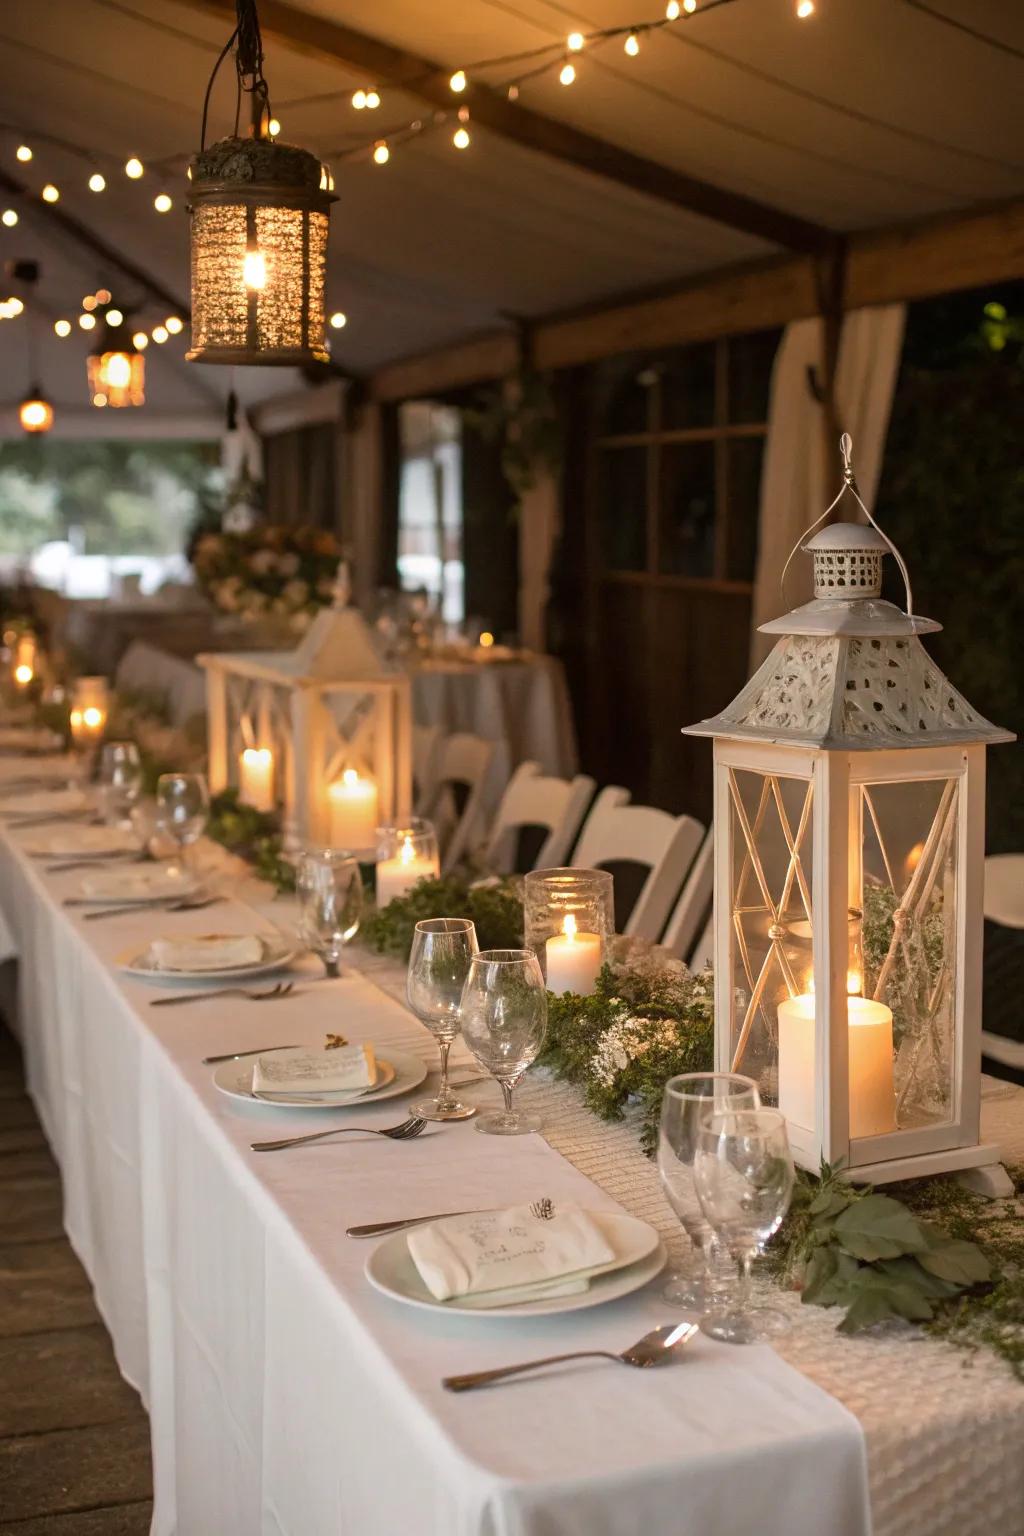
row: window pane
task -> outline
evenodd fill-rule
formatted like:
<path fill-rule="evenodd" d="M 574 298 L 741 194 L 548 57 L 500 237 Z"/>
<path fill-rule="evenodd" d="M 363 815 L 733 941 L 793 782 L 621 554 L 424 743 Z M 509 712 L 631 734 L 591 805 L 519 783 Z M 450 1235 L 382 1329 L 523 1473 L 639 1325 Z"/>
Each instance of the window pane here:
<path fill-rule="evenodd" d="M 713 343 L 685 349 L 667 356 L 660 366 L 661 384 L 661 428 L 674 429 L 710 426 L 714 419 L 715 379 L 715 347 Z"/>
<path fill-rule="evenodd" d="M 646 431 L 649 425 L 648 415 L 650 392 L 655 376 L 638 356 L 618 358 L 601 366 L 598 377 L 597 436 L 610 436 L 630 434 Z"/>
<path fill-rule="evenodd" d="M 765 440 L 760 437 L 734 438 L 728 442 L 728 536 L 726 558 L 726 574 L 731 580 L 753 581 L 758 541 L 759 493 Z"/>
<path fill-rule="evenodd" d="M 731 424 L 761 422 L 767 421 L 771 369 L 781 333 L 778 329 L 732 339 L 728 342 L 728 419 Z"/>
<path fill-rule="evenodd" d="M 648 451 L 644 446 L 601 450 L 597 462 L 601 516 L 603 563 L 607 569 L 632 571 L 645 569 L 647 561 L 647 467 Z"/>
<path fill-rule="evenodd" d="M 661 449 L 661 491 L 659 517 L 659 569 L 664 574 L 677 574 L 692 577 L 711 577 L 714 569 L 714 518 L 715 496 L 714 447 L 711 441 L 664 445 Z"/>
<path fill-rule="evenodd" d="M 463 617 L 463 566 L 462 549 L 463 513 L 461 491 L 461 422 L 456 409 L 413 401 L 400 407 L 401 467 L 399 493 L 398 570 L 400 586 L 406 590 L 426 590 L 447 623 L 459 623 Z"/>

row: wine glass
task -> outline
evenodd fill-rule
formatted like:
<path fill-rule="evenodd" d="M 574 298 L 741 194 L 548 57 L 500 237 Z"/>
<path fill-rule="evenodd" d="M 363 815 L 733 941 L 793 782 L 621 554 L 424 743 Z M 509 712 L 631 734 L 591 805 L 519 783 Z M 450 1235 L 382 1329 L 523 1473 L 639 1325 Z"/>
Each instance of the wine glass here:
<path fill-rule="evenodd" d="M 460 1029 L 460 1004 L 465 982 L 478 948 L 474 922 L 460 918 L 437 918 L 417 922 L 409 961 L 407 977 L 407 998 L 410 1008 L 438 1041 L 442 1074 L 436 1099 L 419 1101 L 410 1107 L 414 1116 L 433 1121 L 456 1120 L 473 1117 L 477 1109 L 461 1103 L 451 1091 L 448 1082 L 448 1059 L 450 1048 Z"/>
<path fill-rule="evenodd" d="M 674 1272 L 662 1292 L 665 1301 L 687 1307 L 704 1308 L 720 1281 L 715 1272 L 715 1248 L 713 1231 L 700 1205 L 694 1182 L 694 1161 L 699 1133 L 710 1113 L 759 1108 L 761 1099 L 754 1080 L 738 1074 L 710 1072 L 675 1075 L 665 1086 L 662 1103 L 657 1160 L 663 1191 L 700 1258 L 689 1271 Z"/>
<path fill-rule="evenodd" d="M 479 1118 L 475 1129 L 486 1134 L 517 1135 L 540 1130 L 540 1118 L 513 1110 L 512 1096 L 514 1087 L 541 1050 L 547 1025 L 547 992 L 539 962 L 533 950 L 485 950 L 474 956 L 461 998 L 462 1034 L 478 1063 L 498 1081 L 504 1100 L 504 1110 Z"/>
<path fill-rule="evenodd" d="M 205 827 L 209 808 L 209 795 L 205 775 L 198 773 L 165 773 L 157 781 L 155 823 L 157 830 L 173 840 L 179 848 L 183 865 L 188 863 L 187 851 L 201 836 Z"/>
<path fill-rule="evenodd" d="M 784 1116 L 778 1110 L 758 1108 L 711 1113 L 698 1133 L 693 1177 L 701 1206 L 712 1229 L 740 1265 L 740 1287 L 734 1303 L 708 1312 L 701 1319 L 701 1328 L 713 1337 L 730 1342 L 747 1343 L 770 1337 L 786 1326 L 785 1315 L 773 1308 L 750 1306 L 750 1269 L 753 1260 L 780 1225 L 790 1205 L 795 1176 Z"/>
<path fill-rule="evenodd" d="M 104 821 L 111 826 L 120 827 L 130 824 L 132 810 L 140 797 L 142 785 L 142 767 L 138 746 L 132 741 L 111 741 L 102 746 L 99 767 L 99 807 Z"/>
<path fill-rule="evenodd" d="M 359 928 L 363 906 L 363 884 L 357 860 L 337 850 L 323 849 L 303 852 L 297 867 L 296 888 L 300 911 L 299 931 L 304 941 L 323 961 L 328 979 L 340 976 L 339 962 L 343 948 L 355 935 Z"/>

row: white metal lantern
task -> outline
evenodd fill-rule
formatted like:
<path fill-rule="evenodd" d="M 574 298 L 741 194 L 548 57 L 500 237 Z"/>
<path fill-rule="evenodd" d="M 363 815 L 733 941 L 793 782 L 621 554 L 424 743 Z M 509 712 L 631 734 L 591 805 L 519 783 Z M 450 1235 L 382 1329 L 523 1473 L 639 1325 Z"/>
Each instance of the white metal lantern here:
<path fill-rule="evenodd" d="M 298 649 L 291 652 L 209 653 L 197 658 L 206 671 L 210 787 L 214 793 L 237 784 L 242 798 L 262 809 L 280 803 L 290 843 L 346 846 L 351 853 L 374 857 L 375 823 L 407 819 L 411 810 L 412 772 L 410 683 L 407 677 L 383 660 L 371 631 L 356 609 L 340 606 L 320 612 Z M 372 799 L 374 816 L 342 813 L 363 809 Z M 360 806 L 341 804 L 358 796 Z M 339 841 L 339 824 L 348 828 Z"/>
<path fill-rule="evenodd" d="M 979 1144 L 985 746 L 1014 738 L 981 717 L 949 683 L 917 638 L 941 626 L 913 614 L 908 581 L 906 613 L 880 598 L 882 553 L 898 553 L 874 525 L 833 524 L 803 545 L 814 557 L 814 600 L 761 628 L 782 638 L 732 704 L 687 732 L 714 737 L 716 1066 L 749 1074 L 786 1116 L 795 1157 L 807 1169 L 842 1160 L 853 1178 L 875 1182 L 973 1168 L 972 1183 L 993 1193 L 1011 1192 L 995 1146 Z M 861 506 L 844 439 L 845 483 Z"/>

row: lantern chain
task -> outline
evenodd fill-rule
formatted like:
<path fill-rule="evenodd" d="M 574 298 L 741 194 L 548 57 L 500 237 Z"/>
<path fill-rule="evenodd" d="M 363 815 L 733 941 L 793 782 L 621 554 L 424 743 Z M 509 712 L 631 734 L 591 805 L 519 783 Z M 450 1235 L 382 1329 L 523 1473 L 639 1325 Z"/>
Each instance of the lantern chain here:
<path fill-rule="evenodd" d="M 210 99 L 214 83 L 224 61 L 231 50 L 235 49 L 237 85 L 236 90 L 235 135 L 238 135 L 240 98 L 243 91 L 251 95 L 253 100 L 252 123 L 257 136 L 266 137 L 270 116 L 269 89 L 263 71 L 264 55 L 261 30 L 255 0 L 236 0 L 236 25 L 214 64 L 208 81 L 204 98 L 200 140 L 200 148 L 205 150 Z"/>

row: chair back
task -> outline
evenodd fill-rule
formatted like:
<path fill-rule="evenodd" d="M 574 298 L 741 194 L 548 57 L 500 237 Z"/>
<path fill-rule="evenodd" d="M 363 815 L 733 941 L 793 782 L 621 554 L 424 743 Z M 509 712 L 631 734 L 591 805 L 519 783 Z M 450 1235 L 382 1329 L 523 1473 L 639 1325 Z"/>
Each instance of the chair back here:
<path fill-rule="evenodd" d="M 681 892 L 667 923 L 661 942 L 675 957 L 689 962 L 694 951 L 695 940 L 707 930 L 710 936 L 711 927 L 710 918 L 713 896 L 714 854 L 713 828 L 709 828 L 694 857 Z"/>
<path fill-rule="evenodd" d="M 482 815 L 486 800 L 487 783 L 496 753 L 496 743 L 468 733 L 457 733 L 443 738 L 438 750 L 434 788 L 424 804 L 423 814 L 434 822 L 442 851 L 442 871 L 447 872 L 475 847 L 482 837 Z"/>
<path fill-rule="evenodd" d="M 1009 928 L 1024 929 L 1024 854 L 1003 854 L 986 856 L 984 863 L 984 916 L 989 920 Z"/>
<path fill-rule="evenodd" d="M 436 789 L 440 750 L 443 734 L 439 725 L 413 725 L 413 764 L 414 808 L 417 815 L 425 814 L 423 807 L 429 803 Z"/>
<path fill-rule="evenodd" d="M 595 781 L 587 775 L 578 775 L 570 780 L 542 775 L 539 763 L 528 761 L 519 765 L 509 782 L 499 805 L 485 855 L 488 866 L 503 874 L 512 873 L 515 867 L 518 834 L 523 828 L 546 828 L 547 834 L 530 866 L 535 869 L 562 866 L 566 861 L 595 788 Z"/>
<path fill-rule="evenodd" d="M 647 867 L 648 874 L 623 926 L 624 934 L 658 942 L 706 831 L 702 824 L 687 815 L 676 817 L 657 808 L 629 805 L 629 791 L 612 785 L 599 794 L 587 818 L 571 861 L 573 866 L 592 868 L 618 863 L 632 863 Z"/>

